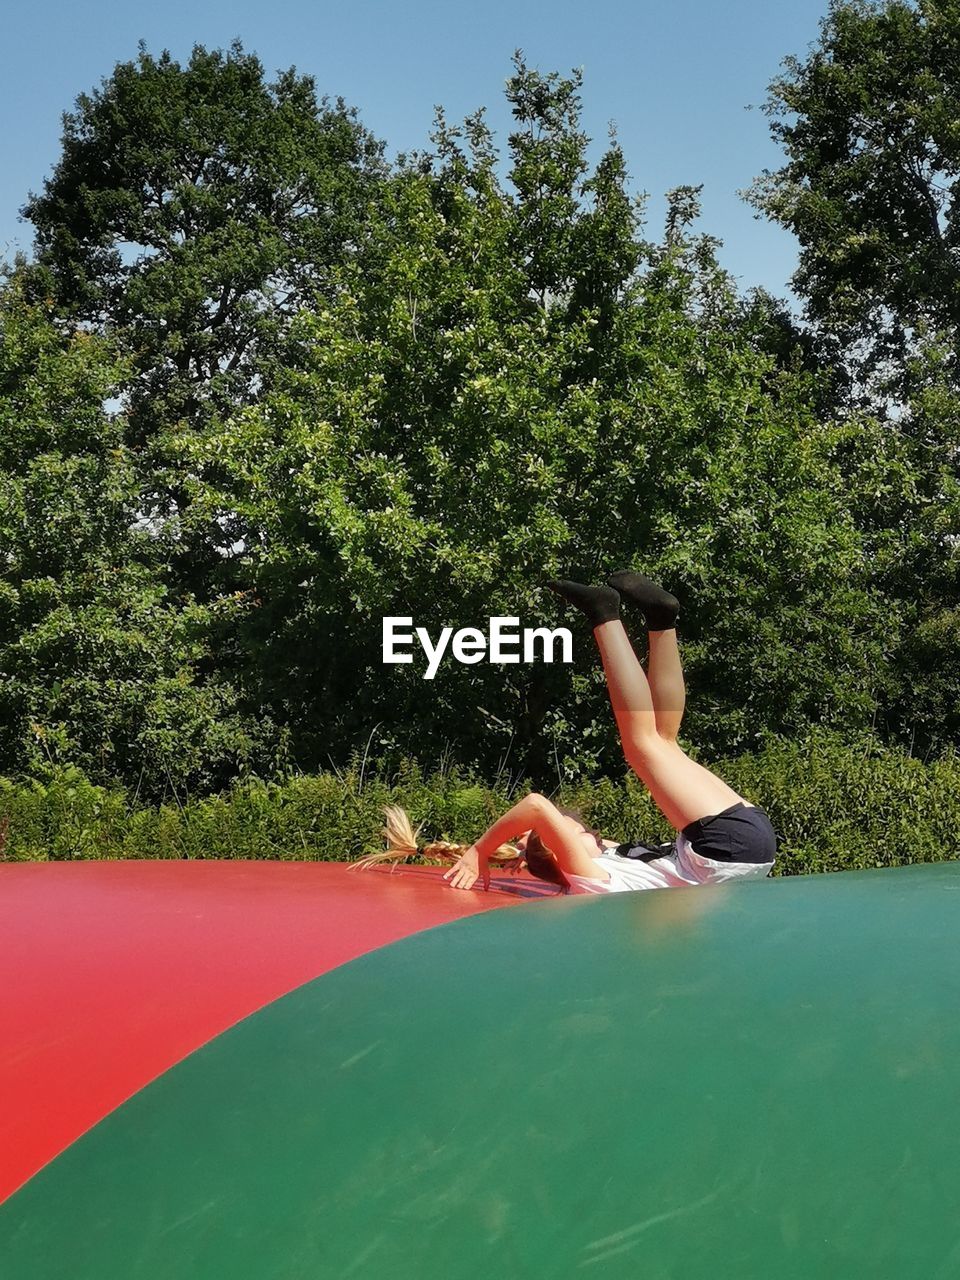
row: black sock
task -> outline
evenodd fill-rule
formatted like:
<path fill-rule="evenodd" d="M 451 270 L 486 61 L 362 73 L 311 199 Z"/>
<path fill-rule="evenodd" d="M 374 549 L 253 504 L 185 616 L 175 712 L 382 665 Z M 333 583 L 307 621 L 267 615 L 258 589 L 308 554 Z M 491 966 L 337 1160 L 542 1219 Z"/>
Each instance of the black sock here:
<path fill-rule="evenodd" d="M 610 587 L 585 585 L 568 580 L 554 580 L 544 584 L 551 590 L 582 611 L 594 627 L 604 622 L 618 619 L 620 600 L 618 592 Z"/>
<path fill-rule="evenodd" d="M 611 586 L 640 607 L 649 630 L 656 631 L 674 629 L 679 611 L 679 603 L 677 599 L 648 578 L 632 571 L 622 571 L 612 575 L 608 580 Z"/>

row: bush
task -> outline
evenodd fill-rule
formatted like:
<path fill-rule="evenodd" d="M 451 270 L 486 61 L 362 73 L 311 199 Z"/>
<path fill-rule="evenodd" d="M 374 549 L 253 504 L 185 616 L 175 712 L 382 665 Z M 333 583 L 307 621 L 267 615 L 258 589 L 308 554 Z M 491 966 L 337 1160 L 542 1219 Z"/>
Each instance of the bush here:
<path fill-rule="evenodd" d="M 958 857 L 956 833 L 960 822 L 960 762 L 953 750 L 929 764 L 865 735 L 854 746 L 825 731 L 811 733 L 802 743 L 771 739 L 763 751 L 731 761 L 721 772 L 736 789 L 763 804 L 784 841 L 779 856 L 781 874 L 877 867 L 943 860 Z"/>
<path fill-rule="evenodd" d="M 408 761 L 390 779 L 366 775 L 357 766 L 343 773 L 293 777 L 281 784 L 252 778 L 219 795 L 188 798 L 177 804 L 138 804 L 123 788 L 107 789 L 93 784 L 77 768 L 49 769 L 47 779 L 21 783 L 0 778 L 0 834 L 6 822 L 6 842 L 0 838 L 0 857 L 5 861 L 52 861 L 111 858 L 349 860 L 380 847 L 384 805 L 403 804 L 424 828 L 424 836 L 448 839 L 477 834 L 511 802 L 507 790 L 486 787 L 471 776 L 451 768 L 425 779 L 416 763 Z"/>
<path fill-rule="evenodd" d="M 7 831 L 1 857 L 7 861 L 131 858 L 350 860 L 380 848 L 383 805 L 402 804 L 423 828 L 423 839 L 472 840 L 525 789 L 502 779 L 491 787 L 469 771 L 449 767 L 425 776 L 416 762 L 407 761 L 389 776 L 367 773 L 357 763 L 345 772 L 293 777 L 281 784 L 250 779 L 221 794 L 156 806 L 139 804 L 120 788 L 95 787 L 76 768 L 54 772 L 43 782 L 15 783 L 0 778 L 0 832 Z M 717 763 L 717 771 L 747 798 L 766 807 L 781 838 L 779 875 L 938 861 L 956 856 L 955 832 L 960 828 L 960 762 L 952 752 L 928 764 L 867 737 L 853 745 L 822 729 L 802 741 L 771 738 L 760 751 Z M 606 778 L 561 789 L 554 799 L 581 812 L 587 822 L 614 838 L 669 839 L 671 832 L 640 781 L 629 775 L 621 785 Z"/>

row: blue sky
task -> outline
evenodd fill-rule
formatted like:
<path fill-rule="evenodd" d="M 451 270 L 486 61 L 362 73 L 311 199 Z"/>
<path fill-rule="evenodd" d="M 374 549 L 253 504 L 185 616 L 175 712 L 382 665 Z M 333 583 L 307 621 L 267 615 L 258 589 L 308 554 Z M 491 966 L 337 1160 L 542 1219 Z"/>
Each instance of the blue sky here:
<path fill-rule="evenodd" d="M 0 182 L 0 258 L 31 246 L 31 228 L 16 217 L 30 189 L 38 190 L 58 157 L 61 113 L 110 73 L 116 62 L 134 58 L 141 37 L 154 54 L 165 48 L 184 60 L 195 43 L 224 48 L 237 35 L 272 71 L 292 65 L 316 78 L 319 90 L 356 105 L 365 124 L 388 144 L 388 154 L 426 147 L 435 104 L 441 104 L 454 122 L 481 105 L 503 145 L 512 120 L 502 92 L 515 47 L 522 48 L 529 64 L 543 71 L 583 68 L 583 123 L 598 157 L 614 120 L 636 191 L 648 191 L 651 229 L 661 226 L 664 191 L 683 183 L 704 184 L 702 229 L 724 240 L 721 262 L 747 287 L 760 284 L 785 297 L 797 257 L 791 236 L 761 220 L 736 194 L 758 173 L 781 162 L 759 107 L 784 55 L 802 54 L 815 37 L 828 0 L 685 0 L 579 1 L 490 0 L 484 5 L 427 0 L 388 3 L 383 0 L 275 0 L 266 4 L 174 0 L 150 8 L 98 0 L 67 3 L 63 0 L 16 1 L 6 11 L 0 55 L 0 96 L 5 124 Z"/>

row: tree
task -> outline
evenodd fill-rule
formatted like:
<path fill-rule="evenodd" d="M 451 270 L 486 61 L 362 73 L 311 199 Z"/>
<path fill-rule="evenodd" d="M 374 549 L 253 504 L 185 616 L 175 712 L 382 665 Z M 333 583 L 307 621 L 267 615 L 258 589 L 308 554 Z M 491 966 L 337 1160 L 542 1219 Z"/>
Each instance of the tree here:
<path fill-rule="evenodd" d="M 885 1 L 833 0 L 814 49 L 805 60 L 787 58 L 784 74 L 772 83 L 767 107 L 773 135 L 785 149 L 786 164 L 756 182 L 751 197 L 758 208 L 797 234 L 801 263 L 793 282 L 814 325 L 814 341 L 835 343 L 833 362 L 851 375 L 849 403 L 870 403 L 882 426 L 854 412 L 842 429 L 842 466 L 853 465 L 865 482 L 851 487 L 852 513 L 870 551 L 870 584 L 900 617 L 903 641 L 888 652 L 895 683 L 879 711 L 878 726 L 926 751 L 942 749 L 960 732 L 955 642 L 960 596 L 960 504 L 958 500 L 960 373 L 956 357 L 960 336 L 960 7 L 954 0 Z M 890 462 L 886 482 L 871 474 L 871 453 Z"/>
<path fill-rule="evenodd" d="M 793 285 L 804 300 L 811 320 L 838 336 L 860 380 L 893 374 L 902 387 L 907 358 L 917 333 L 946 333 L 955 338 L 960 317 L 960 225 L 956 203 L 960 178 L 960 9 L 954 0 L 884 1 L 832 0 L 816 46 L 805 60 L 787 57 L 783 74 L 772 82 L 766 107 L 773 135 L 786 152 L 786 164 L 756 181 L 750 196 L 757 208 L 798 236 L 801 257 Z"/>
<path fill-rule="evenodd" d="M 402 158 L 390 175 L 371 177 L 354 242 L 255 339 L 247 388 L 212 378 L 157 402 L 153 421 L 137 389 L 108 411 L 118 388 L 139 387 L 155 367 L 178 384 L 177 345 L 159 319 L 151 359 L 131 347 L 142 281 L 170 282 L 169 319 L 191 330 L 192 271 L 206 262 L 213 231 L 157 268 L 148 254 L 127 279 L 124 254 L 107 271 L 93 238 L 82 254 L 57 237 L 4 290 L 0 434 L 8 471 L 0 486 L 0 528 L 11 548 L 0 604 L 6 759 L 37 768 L 45 750 L 106 775 L 146 769 L 145 785 L 215 787 L 241 769 L 268 768 L 281 755 L 307 770 L 343 759 L 369 739 L 377 755 L 441 756 L 532 775 L 537 781 L 623 767 L 589 636 L 538 583 L 556 573 L 592 579 L 630 564 L 662 578 L 683 598 L 682 631 L 692 694 L 687 733 L 705 752 L 726 754 L 818 720 L 855 730 L 896 705 L 889 674 L 912 606 L 902 586 L 904 566 L 951 537 L 936 508 L 939 474 L 916 448 L 948 401 L 928 359 L 926 425 L 909 437 L 863 411 L 835 419 L 818 348 L 765 295 L 742 299 L 717 264 L 717 241 L 697 232 L 698 188 L 671 191 L 663 236 L 648 242 L 616 139 L 591 169 L 579 120 L 579 79 L 534 73 L 519 55 L 507 91 L 516 119 L 505 180 L 482 111 L 453 128 L 439 116 L 431 153 Z M 483 626 L 493 614 L 577 628 L 576 665 L 444 665 L 428 684 L 421 665 L 383 666 L 380 619 L 392 613 L 429 628 Z M 895 522 L 923 516 L 920 543 Z M 192 79 L 189 119 L 206 100 Z"/>
<path fill-rule="evenodd" d="M 242 767 L 268 766 L 270 727 L 241 712 L 217 645 L 227 620 L 249 601 L 229 597 L 207 604 L 175 596 L 161 580 L 167 549 L 140 519 L 140 492 L 134 456 L 124 441 L 124 418 L 103 408 L 126 374 L 125 364 L 108 341 L 57 318 L 52 303 L 32 303 L 38 281 L 23 263 L 0 289 L 0 771 L 17 776 L 38 776 L 50 764 L 78 764 L 97 782 L 121 781 L 153 798 L 184 788 L 221 786 Z"/>
<path fill-rule="evenodd" d="M 694 188 L 672 192 L 665 238 L 654 246 L 641 241 L 615 147 L 588 179 L 571 82 L 531 75 L 520 61 L 507 93 L 527 128 L 511 142 L 513 190 L 498 181 L 493 143 L 478 115 L 457 131 L 440 122 L 434 157 L 404 166 L 387 186 L 365 271 L 345 263 L 329 305 L 301 314 L 271 393 L 200 437 L 183 435 L 183 467 L 200 476 L 215 456 L 219 483 L 198 486 L 191 509 L 199 520 L 235 512 L 245 545 L 238 557 L 263 606 L 243 622 L 238 649 L 250 655 L 249 688 L 294 735 L 294 751 L 304 769 L 359 744 L 375 729 L 378 750 L 455 755 L 493 770 L 503 758 L 537 778 L 621 764 L 606 699 L 586 634 L 579 634 L 576 668 L 445 664 L 429 685 L 420 665 L 383 667 L 380 652 L 382 615 L 410 616 L 426 627 L 477 625 L 496 614 L 577 626 L 536 584 L 556 572 L 591 578 L 631 563 L 664 577 L 686 601 L 683 632 L 693 689 L 689 733 L 706 750 L 745 748 L 769 730 L 795 730 L 816 719 L 849 726 L 868 724 L 885 689 L 885 653 L 897 626 L 866 586 L 865 544 L 851 510 L 861 459 L 841 470 L 842 433 L 818 419 L 816 375 L 760 349 L 741 301 L 716 263 L 715 240 L 691 231 L 699 209 Z M 885 481 L 889 464 L 882 449 L 868 460 Z"/>
<path fill-rule="evenodd" d="M 318 99 L 313 79 L 289 69 L 268 84 L 260 61 L 236 41 L 226 53 L 197 46 L 183 67 L 166 52 L 155 59 L 142 44 L 136 61 L 118 64 L 99 90 L 79 96 L 74 111 L 64 116 L 63 152 L 41 195 L 32 195 L 22 212 L 35 226 L 38 259 L 47 272 L 41 292 L 52 294 L 61 313 L 109 334 L 130 363 L 121 389 L 127 404 L 125 441 L 136 449 L 150 514 L 175 520 L 182 515 L 187 490 L 168 457 L 166 430 L 173 423 L 199 428 L 206 415 L 256 399 L 283 329 L 298 310 L 330 292 L 330 267 L 361 251 L 366 208 L 384 171 L 382 148 L 341 100 Z M 223 590 L 221 550 L 235 540 L 230 527 L 194 525 L 195 543 L 183 547 L 171 567 L 181 582 L 200 593 Z"/>

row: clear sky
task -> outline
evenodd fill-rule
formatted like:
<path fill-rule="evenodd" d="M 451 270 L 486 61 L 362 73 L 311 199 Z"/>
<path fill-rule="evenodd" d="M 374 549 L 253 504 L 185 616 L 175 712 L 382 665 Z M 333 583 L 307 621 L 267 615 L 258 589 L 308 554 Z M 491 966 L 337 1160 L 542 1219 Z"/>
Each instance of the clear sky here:
<path fill-rule="evenodd" d="M 292 65 L 316 78 L 319 92 L 346 98 L 369 128 L 387 143 L 388 154 L 427 147 L 434 105 L 442 103 L 451 122 L 484 105 L 501 145 L 512 123 L 503 93 L 514 49 L 522 48 L 529 64 L 543 72 L 583 67 L 583 122 L 597 158 L 606 142 L 608 122 L 615 121 L 635 191 L 648 191 L 651 231 L 662 225 L 663 192 L 682 183 L 704 184 L 702 229 L 725 241 L 720 261 L 747 287 L 761 284 L 783 297 L 797 257 L 792 237 L 755 216 L 737 194 L 760 172 L 781 162 L 759 107 L 784 55 L 802 54 L 815 38 L 828 0 L 496 0 L 467 4 L 451 0 L 260 0 L 169 0 L 156 6 L 95 0 L 8 0 L 0 43 L 0 100 L 4 125 L 0 170 L 0 258 L 31 246 L 31 228 L 17 217 L 29 190 L 38 190 L 59 156 L 60 114 L 110 73 L 116 62 L 134 59 L 141 37 L 154 55 L 165 48 L 184 61 L 195 43 L 224 48 L 235 36 L 260 57 L 269 73 Z"/>

